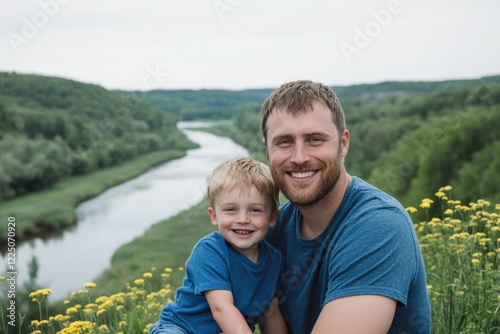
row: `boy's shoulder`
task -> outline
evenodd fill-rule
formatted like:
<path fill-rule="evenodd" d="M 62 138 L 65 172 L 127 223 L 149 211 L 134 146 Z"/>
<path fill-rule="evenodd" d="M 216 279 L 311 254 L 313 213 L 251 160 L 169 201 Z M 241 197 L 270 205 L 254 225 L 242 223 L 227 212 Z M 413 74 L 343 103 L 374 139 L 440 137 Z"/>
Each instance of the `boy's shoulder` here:
<path fill-rule="evenodd" d="M 221 234 L 218 231 L 214 231 L 209 234 L 204 236 L 200 239 L 196 245 L 197 246 L 202 245 L 200 244 L 211 245 L 215 245 L 220 246 L 225 245 L 225 241 Z"/>

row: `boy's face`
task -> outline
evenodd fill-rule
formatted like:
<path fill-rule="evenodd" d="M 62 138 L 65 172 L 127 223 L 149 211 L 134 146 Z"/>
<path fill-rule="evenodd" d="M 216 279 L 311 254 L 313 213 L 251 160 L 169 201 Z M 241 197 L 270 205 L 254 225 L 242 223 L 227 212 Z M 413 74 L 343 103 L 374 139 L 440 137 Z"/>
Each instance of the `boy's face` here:
<path fill-rule="evenodd" d="M 260 194 L 256 187 L 252 186 L 249 192 L 238 189 L 221 192 L 215 199 L 215 206 L 207 209 L 213 225 L 217 226 L 219 231 L 226 241 L 239 251 L 251 259 L 257 254 L 258 248 L 258 244 L 267 234 L 269 227 L 274 226 L 279 210 L 272 212 L 270 200 L 266 197 Z"/>

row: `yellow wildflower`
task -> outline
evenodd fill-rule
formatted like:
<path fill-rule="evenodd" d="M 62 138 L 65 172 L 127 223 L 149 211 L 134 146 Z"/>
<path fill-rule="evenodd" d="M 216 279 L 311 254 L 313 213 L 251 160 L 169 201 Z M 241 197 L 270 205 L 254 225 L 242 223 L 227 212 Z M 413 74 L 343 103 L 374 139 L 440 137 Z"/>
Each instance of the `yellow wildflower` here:
<path fill-rule="evenodd" d="M 444 214 L 447 215 L 452 215 L 453 214 L 453 210 L 449 209 L 448 209 L 444 211 Z"/>
<path fill-rule="evenodd" d="M 152 273 L 148 272 L 147 272 L 143 274 L 143 277 L 147 278 L 151 278 L 153 276 Z"/>
<path fill-rule="evenodd" d="M 486 246 L 486 244 L 491 242 L 492 241 L 491 238 L 482 238 L 479 240 L 479 244 L 483 246 Z"/>
<path fill-rule="evenodd" d="M 30 293 L 29 296 L 29 298 L 33 299 L 34 297 L 35 299 L 38 298 L 39 296 L 43 297 L 48 296 L 53 291 L 50 289 L 39 289 L 35 291 Z"/>
<path fill-rule="evenodd" d="M 471 263 L 474 265 L 476 265 L 480 263 L 480 260 L 475 258 L 471 260 Z"/>
<path fill-rule="evenodd" d="M 441 191 L 439 191 L 435 193 L 435 196 L 439 198 L 443 197 L 444 195 L 445 197 L 445 193 Z"/>
<path fill-rule="evenodd" d="M 108 326 L 105 324 L 103 324 L 99 326 L 99 331 L 108 332 L 109 330 Z"/>
<path fill-rule="evenodd" d="M 66 314 L 69 315 L 76 313 L 78 313 L 78 309 L 74 307 L 70 307 L 66 309 Z"/>
<path fill-rule="evenodd" d="M 140 286 L 140 285 L 144 285 L 144 280 L 142 279 L 136 279 L 134 282 L 134 284 Z"/>
<path fill-rule="evenodd" d="M 0 281 L 6 280 L 5 279 L 5 277 L 4 276 L 0 276 Z"/>
<path fill-rule="evenodd" d="M 86 288 L 90 288 L 88 289 L 95 288 L 97 286 L 96 283 L 92 282 L 87 282 L 89 283 L 85 283 L 83 286 Z"/>
<path fill-rule="evenodd" d="M 418 211 L 415 207 L 408 207 L 407 206 L 406 211 L 410 213 L 414 213 Z"/>
<path fill-rule="evenodd" d="M 164 269 L 165 272 L 170 273 L 172 272 L 172 269 L 167 267 L 167 268 Z"/>
<path fill-rule="evenodd" d="M 93 323 L 89 321 L 73 321 L 69 326 L 69 327 L 63 329 L 57 334 L 67 334 L 86 333 L 91 333 L 95 327 L 95 323 Z"/>
<path fill-rule="evenodd" d="M 427 202 L 422 202 L 420 205 L 421 208 L 424 209 L 428 209 L 430 208 L 430 204 Z"/>
<path fill-rule="evenodd" d="M 104 309 L 99 309 L 96 313 L 97 316 L 99 316 L 105 313 L 106 311 L 107 313 L 107 309 L 103 308 Z"/>
<path fill-rule="evenodd" d="M 95 302 L 99 304 L 102 303 L 103 303 L 109 299 L 109 297 L 105 296 L 101 296 L 97 298 L 96 298 Z"/>

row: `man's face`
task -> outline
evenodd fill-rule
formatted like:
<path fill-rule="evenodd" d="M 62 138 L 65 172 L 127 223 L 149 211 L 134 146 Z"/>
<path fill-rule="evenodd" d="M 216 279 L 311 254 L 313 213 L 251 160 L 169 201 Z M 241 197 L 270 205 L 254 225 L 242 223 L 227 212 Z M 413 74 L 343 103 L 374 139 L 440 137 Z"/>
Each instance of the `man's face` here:
<path fill-rule="evenodd" d="M 349 134 L 347 130 L 340 137 L 336 126 L 333 122 L 331 112 L 323 103 L 315 102 L 312 110 L 301 113 L 297 116 L 293 116 L 282 109 L 275 109 L 267 120 L 266 153 L 269 160 L 272 174 L 280 189 L 291 202 L 299 206 L 308 206 L 316 204 L 323 198 L 328 195 L 335 185 L 343 169 L 343 161 L 348 149 Z"/>

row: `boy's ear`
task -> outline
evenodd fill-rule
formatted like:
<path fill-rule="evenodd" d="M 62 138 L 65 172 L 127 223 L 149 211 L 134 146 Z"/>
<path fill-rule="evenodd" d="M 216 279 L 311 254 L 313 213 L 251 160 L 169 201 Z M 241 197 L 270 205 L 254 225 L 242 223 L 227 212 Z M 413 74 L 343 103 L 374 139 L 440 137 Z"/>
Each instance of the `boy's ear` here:
<path fill-rule="evenodd" d="M 208 215 L 210 216 L 212 225 L 217 226 L 216 215 L 215 210 L 211 207 L 209 207 L 207 211 L 208 211 Z"/>
<path fill-rule="evenodd" d="M 278 208 L 277 210 L 273 212 L 270 218 L 269 227 L 274 227 L 276 223 L 276 221 L 279 215 L 280 211 Z"/>

